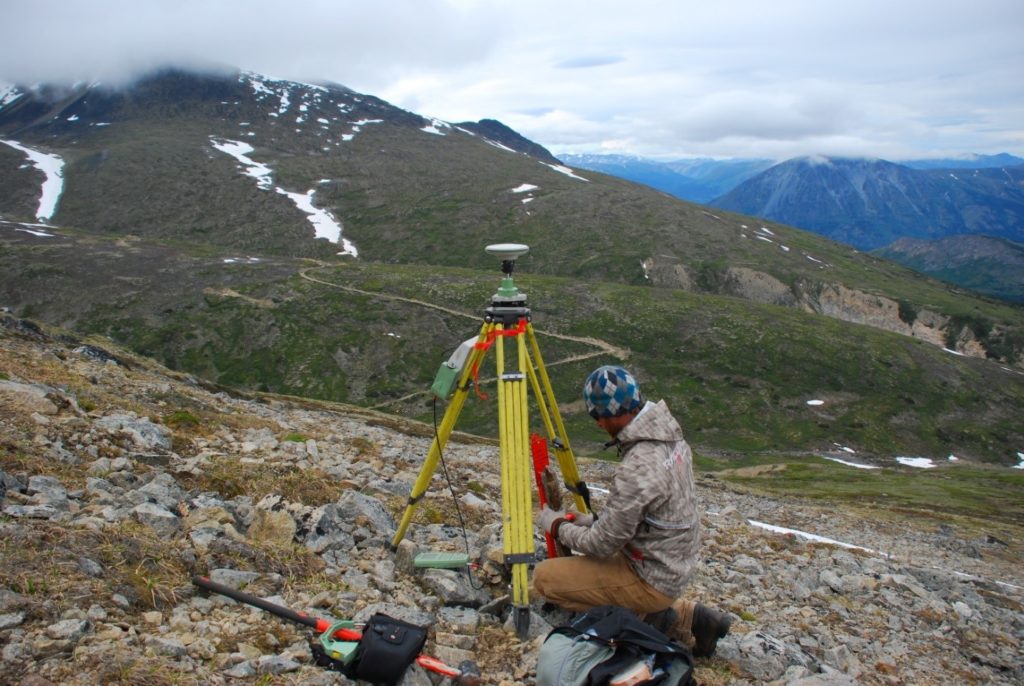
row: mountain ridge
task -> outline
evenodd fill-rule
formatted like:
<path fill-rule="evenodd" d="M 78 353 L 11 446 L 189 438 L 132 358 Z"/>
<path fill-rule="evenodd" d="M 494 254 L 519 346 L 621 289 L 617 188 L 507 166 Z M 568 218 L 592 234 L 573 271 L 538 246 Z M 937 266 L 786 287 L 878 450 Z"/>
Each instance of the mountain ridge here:
<path fill-rule="evenodd" d="M 970 170 L 969 174 L 958 174 L 945 170 L 917 170 L 882 160 L 812 156 L 794 159 L 775 166 L 711 202 L 716 207 L 747 213 L 802 227 L 862 249 L 875 249 L 891 243 L 900 237 L 935 238 L 958 234 L 981 233 L 1016 241 L 1024 240 L 1024 166 Z"/>
<path fill-rule="evenodd" d="M 756 180 L 778 164 L 785 165 L 823 163 L 832 157 L 804 156 L 777 163 L 768 161 L 695 159 L 689 161 L 663 162 L 623 155 L 570 155 L 565 158 L 571 163 L 642 183 L 684 199 L 725 207 L 802 227 L 890 258 L 899 254 L 898 250 L 887 252 L 875 243 L 901 238 L 905 233 L 924 230 L 930 235 L 917 238 L 936 240 L 931 234 L 951 231 L 956 235 L 984 235 L 1002 227 L 1004 217 L 1020 216 L 1019 202 L 1016 211 L 992 185 L 1005 173 L 998 170 L 1024 165 L 1024 159 L 1005 153 L 994 155 L 974 155 L 962 158 L 907 160 L 899 163 L 869 158 L 834 158 L 844 164 L 876 167 L 859 173 L 849 172 L 848 179 L 855 192 L 839 213 L 849 222 L 844 230 L 825 198 L 834 200 L 844 192 L 836 187 L 823 188 L 812 181 L 794 186 L 785 173 Z M 1014 259 L 1006 254 L 995 262 L 974 262 L 972 271 L 960 268 L 924 272 L 951 283 L 995 297 L 1017 301 L 1016 293 L 1024 287 L 1024 275 L 1014 280 L 1011 273 L 996 264 Z M 869 178 L 878 189 L 894 177 L 892 164 L 925 172 L 932 181 L 951 181 L 958 187 L 970 182 L 977 187 L 972 199 L 961 189 L 938 183 L 914 203 L 885 207 L 895 202 L 893 192 L 878 198 L 868 198 L 864 187 Z M 740 198 L 734 205 L 719 200 L 747 181 L 764 185 L 759 197 Z M 721 178 L 717 193 L 712 191 L 716 175 Z M 861 229 L 858 234 L 848 231 L 850 224 Z M 909 185 L 897 179 L 895 186 Z M 986 287 L 989 282 L 1002 285 Z"/>

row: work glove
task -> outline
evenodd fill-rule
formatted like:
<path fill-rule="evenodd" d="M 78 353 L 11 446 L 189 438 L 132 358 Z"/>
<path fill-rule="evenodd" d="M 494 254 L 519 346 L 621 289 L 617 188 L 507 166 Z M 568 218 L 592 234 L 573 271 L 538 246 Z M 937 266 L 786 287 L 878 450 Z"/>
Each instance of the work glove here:
<path fill-rule="evenodd" d="M 593 514 L 584 514 L 573 511 L 567 515 L 567 519 L 573 524 L 585 527 L 589 527 L 593 525 L 595 519 Z"/>
<path fill-rule="evenodd" d="M 544 533 L 549 534 L 552 532 L 552 527 L 556 520 L 565 519 L 565 513 L 561 511 L 552 509 L 545 505 L 535 518 L 535 523 L 541 528 Z"/>

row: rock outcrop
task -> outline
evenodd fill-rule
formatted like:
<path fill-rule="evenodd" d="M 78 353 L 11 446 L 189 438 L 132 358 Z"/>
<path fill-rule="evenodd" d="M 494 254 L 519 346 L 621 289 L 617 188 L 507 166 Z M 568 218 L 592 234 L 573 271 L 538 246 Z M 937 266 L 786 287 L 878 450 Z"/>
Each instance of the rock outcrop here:
<path fill-rule="evenodd" d="M 697 291 L 710 287 L 716 293 L 733 296 L 760 303 L 799 308 L 805 311 L 908 336 L 973 357 L 983 358 L 994 357 L 1010 365 L 1024 367 L 1024 357 L 1004 359 L 981 340 L 967 323 L 958 323 L 950 316 L 923 308 L 911 308 L 891 298 L 850 288 L 838 283 L 799 282 L 793 285 L 786 284 L 770 274 L 744 267 L 730 267 L 714 272 L 711 285 L 706 284 L 702 287 L 699 275 L 677 258 L 665 254 L 644 259 L 642 266 L 645 277 L 653 285 Z M 989 340 L 998 340 L 1003 333 L 997 324 L 989 334 Z"/>

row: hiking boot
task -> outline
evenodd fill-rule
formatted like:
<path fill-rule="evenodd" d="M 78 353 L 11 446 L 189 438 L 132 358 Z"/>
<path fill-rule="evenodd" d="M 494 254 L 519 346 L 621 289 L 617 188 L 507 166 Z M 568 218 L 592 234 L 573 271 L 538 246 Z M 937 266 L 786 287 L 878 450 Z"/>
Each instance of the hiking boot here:
<path fill-rule="evenodd" d="M 690 628 L 695 641 L 692 653 L 696 657 L 709 657 L 714 655 L 718 640 L 725 637 L 728 633 L 732 620 L 730 616 L 697 603 Z"/>
<path fill-rule="evenodd" d="M 644 622 L 653 627 L 662 633 L 671 636 L 670 631 L 675 624 L 678 618 L 678 613 L 671 605 L 663 610 L 658 612 L 646 614 L 643 618 Z"/>

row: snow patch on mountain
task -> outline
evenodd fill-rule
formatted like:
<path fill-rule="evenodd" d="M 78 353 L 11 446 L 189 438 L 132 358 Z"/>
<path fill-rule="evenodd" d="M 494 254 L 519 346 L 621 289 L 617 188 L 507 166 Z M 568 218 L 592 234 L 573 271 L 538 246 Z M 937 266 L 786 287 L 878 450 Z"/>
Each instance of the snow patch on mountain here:
<path fill-rule="evenodd" d="M 267 165 L 253 160 L 247 155 L 255 150 L 252 146 L 244 142 L 228 140 L 218 140 L 211 137 L 211 144 L 217 150 L 233 157 L 239 162 L 245 175 L 256 179 L 257 185 L 261 190 L 273 190 L 288 197 L 301 211 L 305 213 L 314 229 L 316 238 L 323 238 L 342 247 L 338 254 L 358 257 L 358 250 L 352 242 L 342 237 L 342 228 L 340 224 L 328 210 L 315 207 L 312 200 L 316 189 L 311 189 L 303 193 L 291 192 L 273 184 L 272 177 L 274 171 Z"/>
<path fill-rule="evenodd" d="M 364 126 L 368 124 L 382 123 L 383 119 L 363 119 L 351 123 L 352 126 L 351 133 L 342 135 L 342 140 L 346 142 L 351 141 L 360 130 Z"/>
<path fill-rule="evenodd" d="M 243 167 L 243 173 L 255 179 L 259 188 L 265 190 L 270 190 L 272 186 L 272 171 L 269 166 L 255 161 L 248 157 L 247 153 L 255 151 L 253 147 L 247 143 L 229 140 L 221 141 L 213 140 L 212 145 L 216 149 L 235 158 Z"/>
<path fill-rule="evenodd" d="M 878 466 L 854 462 L 835 457 L 826 456 L 822 456 L 823 459 L 851 467 L 861 469 L 871 470 L 880 469 Z"/>
<path fill-rule="evenodd" d="M 570 168 L 563 165 L 555 165 L 542 162 L 540 163 L 548 167 L 557 172 L 564 174 L 569 177 L 589 183 L 589 179 L 579 176 Z"/>
<path fill-rule="evenodd" d="M 895 457 L 896 461 L 902 465 L 916 468 L 929 469 L 937 467 L 930 458 L 916 457 Z"/>
<path fill-rule="evenodd" d="M 30 148 L 14 141 L 0 139 L 0 143 L 3 143 L 25 154 L 31 163 L 45 175 L 41 190 L 41 194 L 36 216 L 41 221 L 48 222 L 54 214 L 63 190 L 63 172 L 64 162 L 62 158 L 56 154 L 46 153 Z"/>
<path fill-rule="evenodd" d="M 492 146 L 505 151 L 513 153 L 517 153 L 518 152 L 509 147 L 501 143 L 487 138 L 483 138 L 484 141 Z"/>
<path fill-rule="evenodd" d="M 17 87 L 11 84 L 0 82 L 0 109 L 20 98 L 23 94 Z"/>
<path fill-rule="evenodd" d="M 443 136 L 447 135 L 445 129 L 451 129 L 452 127 L 449 123 L 436 119 L 432 119 L 431 123 L 421 128 L 420 130 L 428 133 Z"/>
<path fill-rule="evenodd" d="M 773 525 L 751 519 L 747 522 L 752 526 L 777 533 L 793 535 L 805 540 L 833 545 L 848 549 L 854 549 L 874 553 L 880 552 L 872 549 L 809 533 L 795 529 Z M 888 553 L 878 553 L 885 557 L 889 557 Z"/>

